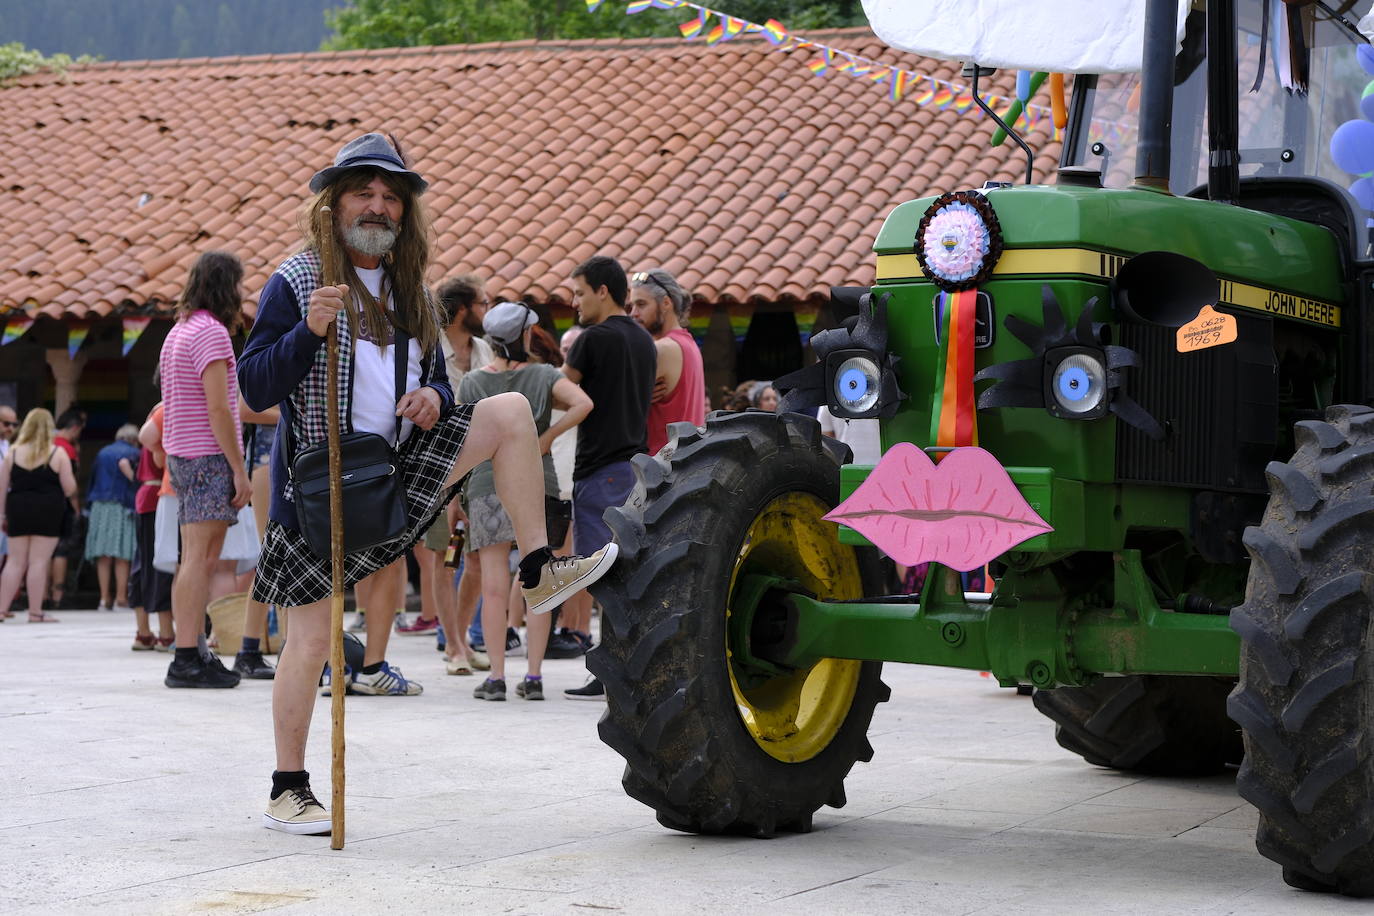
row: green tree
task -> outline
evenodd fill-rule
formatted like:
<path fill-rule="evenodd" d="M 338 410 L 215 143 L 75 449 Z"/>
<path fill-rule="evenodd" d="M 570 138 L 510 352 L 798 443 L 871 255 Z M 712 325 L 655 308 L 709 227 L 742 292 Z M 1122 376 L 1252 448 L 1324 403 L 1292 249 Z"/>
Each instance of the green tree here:
<path fill-rule="evenodd" d="M 335 32 L 322 46 L 326 49 L 342 49 L 477 43 L 524 39 L 666 36 L 677 34 L 677 24 L 685 20 L 683 11 L 652 10 L 632 16 L 625 15 L 625 0 L 606 0 L 594 13 L 587 10 L 585 0 L 353 0 L 348 5 L 326 12 L 326 22 Z M 774 17 L 795 32 L 865 23 L 858 0 L 726 0 L 710 7 L 758 23 Z"/>
<path fill-rule="evenodd" d="M 49 71 L 63 74 L 70 66 L 92 62 L 94 58 L 85 55 L 74 59 L 68 55 L 59 53 L 47 57 L 38 51 L 29 49 L 19 42 L 0 44 L 0 82 L 22 75 L 43 71 Z"/>

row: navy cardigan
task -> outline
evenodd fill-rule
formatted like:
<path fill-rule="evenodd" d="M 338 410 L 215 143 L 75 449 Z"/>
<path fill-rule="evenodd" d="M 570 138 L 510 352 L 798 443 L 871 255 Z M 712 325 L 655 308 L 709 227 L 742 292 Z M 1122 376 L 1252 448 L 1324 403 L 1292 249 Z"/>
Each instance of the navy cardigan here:
<path fill-rule="evenodd" d="M 251 409 L 261 411 L 284 403 L 311 369 L 325 340 L 308 328 L 294 290 L 281 274 L 273 273 L 260 298 L 254 325 L 238 361 L 237 377 L 241 394 Z M 284 410 L 278 425 L 271 456 L 271 500 L 269 519 L 293 530 L 299 528 L 294 504 L 283 495 L 288 477 L 286 459 L 287 436 L 286 415 Z M 454 397 L 443 360 L 436 358 L 437 347 L 421 359 L 421 387 L 432 387 L 441 397 L 440 415 L 446 415 L 454 404 Z M 353 380 L 351 376 L 344 381 L 348 385 L 350 407 Z"/>

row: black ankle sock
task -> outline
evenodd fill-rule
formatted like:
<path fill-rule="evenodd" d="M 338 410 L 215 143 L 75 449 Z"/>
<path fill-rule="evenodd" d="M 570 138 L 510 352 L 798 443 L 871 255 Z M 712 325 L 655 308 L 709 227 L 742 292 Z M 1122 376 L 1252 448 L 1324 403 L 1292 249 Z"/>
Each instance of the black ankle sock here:
<path fill-rule="evenodd" d="M 256 652 L 260 652 L 260 639 L 245 637 L 243 637 L 240 651 L 244 653 Z"/>
<path fill-rule="evenodd" d="M 192 647 L 186 648 L 180 647 L 176 647 L 175 652 L 175 660 L 181 662 L 192 662 L 197 661 L 200 657 L 198 647 Z"/>
<path fill-rule="evenodd" d="M 285 791 L 292 788 L 303 788 L 309 786 L 309 771 L 273 771 L 272 776 L 273 787 L 271 793 L 271 799 L 275 800 Z"/>
<path fill-rule="evenodd" d="M 369 665 L 365 665 L 362 669 L 362 674 L 372 675 L 380 672 L 383 662 L 379 662 Z"/>
<path fill-rule="evenodd" d="M 520 560 L 519 573 L 522 587 L 531 588 L 538 584 L 542 568 L 553 555 L 551 550 L 548 546 L 534 550 Z"/>

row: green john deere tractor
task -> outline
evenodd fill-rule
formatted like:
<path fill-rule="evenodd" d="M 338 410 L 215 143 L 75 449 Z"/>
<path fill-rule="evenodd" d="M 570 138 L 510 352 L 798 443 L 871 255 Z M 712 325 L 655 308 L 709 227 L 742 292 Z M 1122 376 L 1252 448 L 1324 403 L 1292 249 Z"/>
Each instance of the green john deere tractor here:
<path fill-rule="evenodd" d="M 636 458 L 638 484 L 624 507 L 606 513 L 623 558 L 595 591 L 605 611 L 603 641 L 588 662 L 609 693 L 600 736 L 627 760 L 623 786 L 670 828 L 701 833 L 806 831 L 820 805 L 844 805 L 844 777 L 873 753 L 865 735 L 876 705 L 889 697 L 879 673 L 885 660 L 990 671 L 1004 686 L 1034 687 L 1036 708 L 1054 721 L 1059 742 L 1095 765 L 1154 774 L 1203 774 L 1239 764 L 1238 791 L 1260 811 L 1257 845 L 1295 887 L 1374 895 L 1374 408 L 1374 362 L 1369 358 L 1370 220 L 1328 152 L 1338 125 L 1358 116 L 1364 82 L 1355 23 L 1372 4 L 1139 1 L 1146 15 L 1139 72 L 1075 76 L 1057 183 L 958 192 L 897 205 L 876 237 L 876 285 L 832 294 L 854 317 L 812 339 L 816 363 L 782 381 L 784 412 L 713 413 L 703 429 L 678 423 L 660 454 Z M 885 455 L 877 467 L 859 465 L 801 409 L 823 404 L 839 417 L 878 418 Z M 919 593 L 892 595 L 874 539 L 903 562 L 930 562 Z M 959 571 L 984 562 L 995 584 L 986 592 L 967 591 Z M 967 66 L 975 90 L 987 71 Z"/>

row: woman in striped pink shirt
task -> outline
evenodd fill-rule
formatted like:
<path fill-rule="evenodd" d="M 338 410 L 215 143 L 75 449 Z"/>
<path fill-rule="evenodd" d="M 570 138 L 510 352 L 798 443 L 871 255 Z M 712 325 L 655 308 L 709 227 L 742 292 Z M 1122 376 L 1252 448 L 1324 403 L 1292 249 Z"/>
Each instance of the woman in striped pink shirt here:
<path fill-rule="evenodd" d="M 178 495 L 181 560 L 171 594 L 178 643 L 164 683 L 169 687 L 234 687 L 240 676 L 226 669 L 213 654 L 203 658 L 197 650 L 197 635 L 203 632 L 208 589 L 229 525 L 237 522 L 238 510 L 249 502 L 251 491 L 243 454 L 235 357 L 230 338 L 241 323 L 243 266 L 234 254 L 213 250 L 200 256 L 192 267 L 177 313 L 177 320 L 162 346 L 160 369 L 165 410 L 163 439 L 172 483 Z"/>

